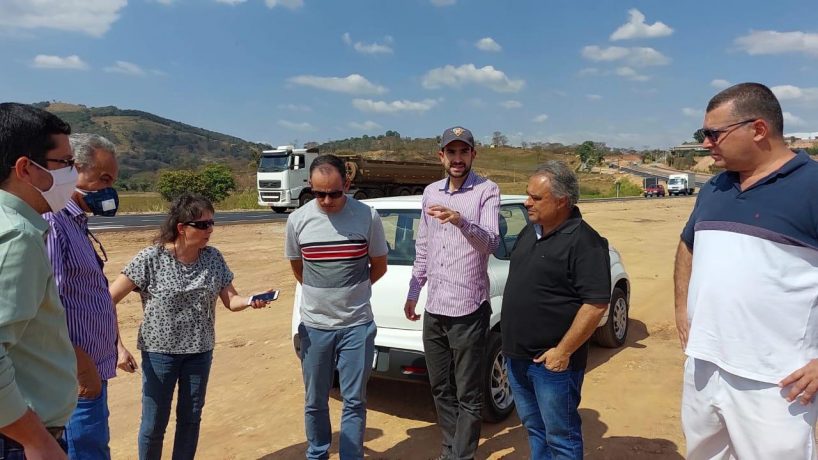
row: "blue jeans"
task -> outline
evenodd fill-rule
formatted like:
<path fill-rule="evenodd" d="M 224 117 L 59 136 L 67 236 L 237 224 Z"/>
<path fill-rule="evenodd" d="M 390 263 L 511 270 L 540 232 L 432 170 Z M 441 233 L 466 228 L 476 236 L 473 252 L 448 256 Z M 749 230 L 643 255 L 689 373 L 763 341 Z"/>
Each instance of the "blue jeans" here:
<path fill-rule="evenodd" d="M 332 433 L 329 413 L 328 398 L 337 367 L 343 406 L 341 421 L 339 454 L 342 460 L 363 458 L 363 445 L 366 422 L 366 386 L 373 364 L 376 327 L 373 321 L 363 325 L 335 330 L 322 330 L 300 325 L 299 332 L 301 347 L 302 370 L 305 387 L 305 423 L 308 446 L 306 455 L 308 459 L 328 459 Z"/>
<path fill-rule="evenodd" d="M 138 437 L 139 460 L 159 460 L 162 456 L 162 448 L 165 431 L 168 423 L 174 391 L 178 381 L 178 398 L 176 412 L 176 428 L 172 456 L 172 460 L 184 460 L 193 459 L 197 448 L 202 410 L 205 402 L 206 389 L 212 360 L 212 351 L 189 354 L 167 354 L 142 351 L 143 392 L 141 424 Z"/>
<path fill-rule="evenodd" d="M 508 376 L 518 415 L 527 431 L 531 452 L 530 458 L 540 460 L 581 460 L 583 456 L 583 445 L 580 416 L 578 410 L 581 388 L 584 377 L 584 369 L 575 370 L 570 368 L 562 372 L 554 372 L 533 361 L 507 358 Z"/>
<path fill-rule="evenodd" d="M 78 398 L 77 406 L 66 426 L 65 437 L 68 447 L 68 455 L 70 459 L 95 459 L 110 460 L 109 442 L 110 438 L 108 422 L 109 412 L 107 401 L 107 381 L 103 379 L 101 394 L 94 399 Z"/>

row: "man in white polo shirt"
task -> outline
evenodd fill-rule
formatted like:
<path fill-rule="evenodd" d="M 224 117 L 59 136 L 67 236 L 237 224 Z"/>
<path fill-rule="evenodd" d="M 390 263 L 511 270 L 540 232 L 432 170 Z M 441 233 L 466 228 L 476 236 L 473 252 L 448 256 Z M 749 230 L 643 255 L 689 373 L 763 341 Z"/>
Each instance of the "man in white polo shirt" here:
<path fill-rule="evenodd" d="M 689 220 L 682 233 L 675 266 L 675 300 L 677 329 L 686 354 L 682 408 L 682 423 L 686 439 L 688 459 L 732 458 L 749 459 L 816 459 L 814 429 L 818 412 L 814 398 L 818 385 L 818 181 L 818 165 L 803 152 L 793 153 L 784 143 L 782 110 L 777 99 L 767 86 L 745 82 L 722 91 L 709 101 L 702 131 L 716 166 L 726 168 L 703 186 Z"/>

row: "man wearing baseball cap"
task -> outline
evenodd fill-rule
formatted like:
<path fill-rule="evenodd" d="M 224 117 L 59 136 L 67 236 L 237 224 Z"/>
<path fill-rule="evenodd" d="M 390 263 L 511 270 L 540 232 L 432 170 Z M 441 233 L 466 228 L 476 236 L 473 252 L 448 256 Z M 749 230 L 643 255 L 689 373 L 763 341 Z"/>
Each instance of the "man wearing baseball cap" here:
<path fill-rule="evenodd" d="M 499 243 L 498 220 L 500 193 L 495 183 L 470 171 L 476 153 L 473 135 L 468 129 L 457 126 L 444 131 L 441 140 L 440 160 L 447 173 L 447 177 L 426 187 L 422 200 L 423 211 L 416 241 L 416 256 L 405 307 L 405 316 L 413 322 L 421 318 L 416 311 L 417 300 L 424 285 L 429 285 L 423 321 L 423 340 L 428 373 L 443 439 L 440 459 L 473 459 L 480 436 L 483 398 L 481 380 L 483 375 L 491 311 L 487 267 L 489 255 L 497 249 Z"/>

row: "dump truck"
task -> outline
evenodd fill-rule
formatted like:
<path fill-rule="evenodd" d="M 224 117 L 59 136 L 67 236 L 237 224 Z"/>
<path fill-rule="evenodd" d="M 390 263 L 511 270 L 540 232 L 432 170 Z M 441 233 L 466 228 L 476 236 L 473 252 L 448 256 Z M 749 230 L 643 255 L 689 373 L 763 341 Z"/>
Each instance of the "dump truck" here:
<path fill-rule="evenodd" d="M 345 162 L 347 176 L 350 180 L 351 184 L 349 193 L 356 199 L 361 199 L 391 196 L 422 194 L 425 186 L 444 177 L 445 173 L 440 163 L 428 162 L 368 159 L 357 154 L 340 156 Z M 304 149 L 296 149 L 291 146 L 280 146 L 276 149 L 263 151 L 259 160 L 257 174 L 258 205 L 268 206 L 279 214 L 301 206 L 314 198 L 309 185 L 309 165 L 319 154 L 318 148 Z"/>
<path fill-rule="evenodd" d="M 693 195 L 695 190 L 695 173 L 679 173 L 677 174 L 670 174 L 668 178 L 668 193 L 672 195 Z"/>

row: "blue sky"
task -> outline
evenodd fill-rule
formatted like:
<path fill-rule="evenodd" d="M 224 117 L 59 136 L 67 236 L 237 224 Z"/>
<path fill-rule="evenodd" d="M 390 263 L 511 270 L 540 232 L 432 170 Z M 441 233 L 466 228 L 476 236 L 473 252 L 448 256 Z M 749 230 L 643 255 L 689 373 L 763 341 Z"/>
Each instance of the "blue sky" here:
<path fill-rule="evenodd" d="M 756 80 L 773 87 L 784 107 L 786 133 L 818 131 L 818 32 L 813 1 L 715 1 L 415 0 L 0 0 L 0 100 L 27 102 L 51 100 L 140 110 L 250 140 L 279 144 L 336 139 L 395 130 L 408 137 L 434 137 L 453 124 L 466 126 L 485 142 L 498 129 L 516 145 L 523 141 L 578 142 L 593 140 L 620 147 L 667 147 L 689 139 L 702 122 L 703 109 L 710 97 L 728 84 Z"/>

